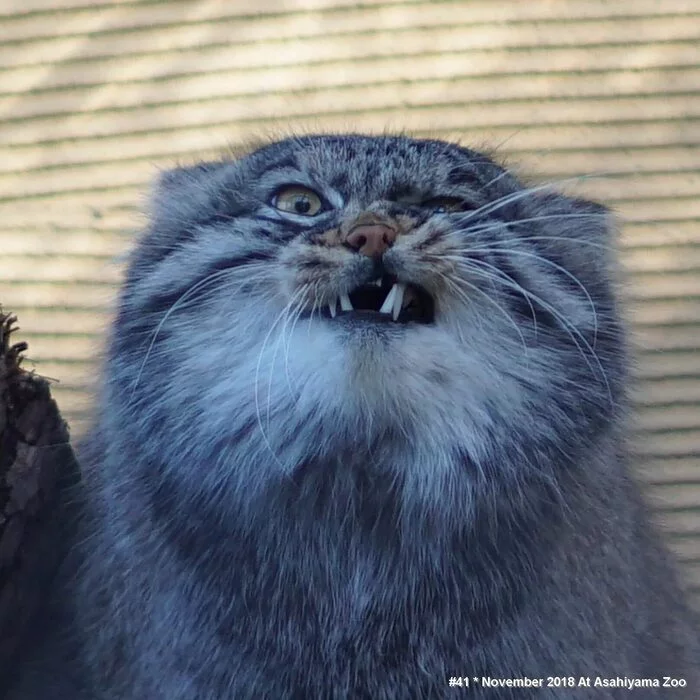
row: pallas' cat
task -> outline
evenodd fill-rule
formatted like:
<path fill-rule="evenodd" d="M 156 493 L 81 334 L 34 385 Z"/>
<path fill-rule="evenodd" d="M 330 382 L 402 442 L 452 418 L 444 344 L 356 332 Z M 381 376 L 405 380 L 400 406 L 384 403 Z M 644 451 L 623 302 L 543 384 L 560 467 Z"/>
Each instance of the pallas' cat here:
<path fill-rule="evenodd" d="M 628 362 L 616 295 L 614 235 L 606 208 L 525 183 L 483 154 L 441 141 L 337 134 L 292 138 L 266 145 L 244 156 L 164 172 L 154 190 L 148 225 L 133 251 L 110 334 L 96 423 L 82 452 L 81 518 L 72 551 L 19 672 L 12 700 L 412 699 L 454 697 L 449 678 L 542 679 L 541 687 L 485 689 L 471 680 L 470 698 L 627 698 L 630 691 L 615 680 L 647 683 L 634 698 L 700 697 L 697 639 L 667 554 L 654 535 L 629 468 L 626 445 Z M 666 675 L 686 687 L 662 687 Z"/>

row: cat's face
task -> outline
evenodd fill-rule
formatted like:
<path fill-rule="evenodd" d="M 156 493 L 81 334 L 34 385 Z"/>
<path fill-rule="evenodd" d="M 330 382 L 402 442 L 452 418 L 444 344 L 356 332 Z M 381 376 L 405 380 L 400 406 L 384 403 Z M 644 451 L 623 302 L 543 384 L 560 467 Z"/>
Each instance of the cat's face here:
<path fill-rule="evenodd" d="M 619 399 L 622 365 L 620 339 L 609 277 L 607 214 L 603 208 L 537 188 L 529 189 L 485 156 L 447 143 L 395 137 L 317 136 L 276 142 L 237 160 L 172 171 L 162 177 L 154 197 L 151 226 L 133 256 L 112 344 L 112 383 L 133 419 L 190 439 L 247 442 L 249 453 L 271 453 L 284 470 L 292 470 L 312 452 L 329 456 L 338 446 L 382 449 L 382 435 L 448 463 L 448 453 L 458 451 L 475 460 L 487 459 L 506 443 L 527 452 L 525 445 L 592 434 Z"/>

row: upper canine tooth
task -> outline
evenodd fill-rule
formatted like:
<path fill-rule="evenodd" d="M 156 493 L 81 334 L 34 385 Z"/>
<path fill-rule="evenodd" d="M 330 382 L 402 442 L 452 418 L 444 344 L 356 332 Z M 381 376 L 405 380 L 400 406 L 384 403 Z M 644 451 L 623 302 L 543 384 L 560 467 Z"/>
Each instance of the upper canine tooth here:
<path fill-rule="evenodd" d="M 379 278 L 375 280 L 374 283 L 376 286 L 381 287 L 382 285 L 382 280 L 383 279 Z"/>
<path fill-rule="evenodd" d="M 338 300 L 337 297 L 334 297 L 333 301 L 329 303 L 329 309 L 332 317 L 335 318 L 337 310 L 337 304 Z"/>
<path fill-rule="evenodd" d="M 352 311 L 353 307 L 351 302 L 347 293 L 341 293 L 339 296 L 341 308 L 344 311 Z"/>
<path fill-rule="evenodd" d="M 380 313 L 391 313 L 394 305 L 394 300 L 396 296 L 397 292 L 397 284 L 394 284 L 391 289 L 382 305 L 380 309 Z"/>
<path fill-rule="evenodd" d="M 402 308 L 404 294 L 406 290 L 406 286 L 405 283 L 396 283 L 392 289 L 396 291 L 393 306 L 393 311 L 392 315 L 394 321 L 396 321 Z"/>

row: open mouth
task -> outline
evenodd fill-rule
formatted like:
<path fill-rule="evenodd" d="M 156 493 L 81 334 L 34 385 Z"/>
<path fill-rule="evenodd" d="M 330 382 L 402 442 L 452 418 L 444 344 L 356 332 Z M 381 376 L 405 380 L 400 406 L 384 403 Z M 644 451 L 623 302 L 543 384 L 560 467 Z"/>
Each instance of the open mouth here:
<path fill-rule="evenodd" d="M 342 294 L 323 309 L 322 315 L 328 318 L 335 318 L 341 316 L 352 316 L 357 318 L 404 323 L 412 322 L 426 324 L 434 322 L 434 301 L 427 291 L 416 285 L 400 282 L 390 275 L 385 275 L 369 283 L 358 287 L 347 293 Z"/>

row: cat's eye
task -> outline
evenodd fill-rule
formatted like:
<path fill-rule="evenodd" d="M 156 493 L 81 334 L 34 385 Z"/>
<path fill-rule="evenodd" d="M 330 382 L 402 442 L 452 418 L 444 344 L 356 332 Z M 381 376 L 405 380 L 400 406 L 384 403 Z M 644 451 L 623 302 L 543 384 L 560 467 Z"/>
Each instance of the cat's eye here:
<path fill-rule="evenodd" d="M 445 197 L 436 197 L 425 201 L 421 203 L 421 207 L 430 210 L 434 213 L 451 213 L 466 210 L 466 204 L 462 199 L 455 197 Z"/>
<path fill-rule="evenodd" d="M 276 193 L 272 200 L 273 206 L 281 211 L 303 216 L 315 216 L 322 210 L 323 206 L 321 199 L 314 191 L 306 187 L 297 185 L 290 185 L 282 188 Z"/>

